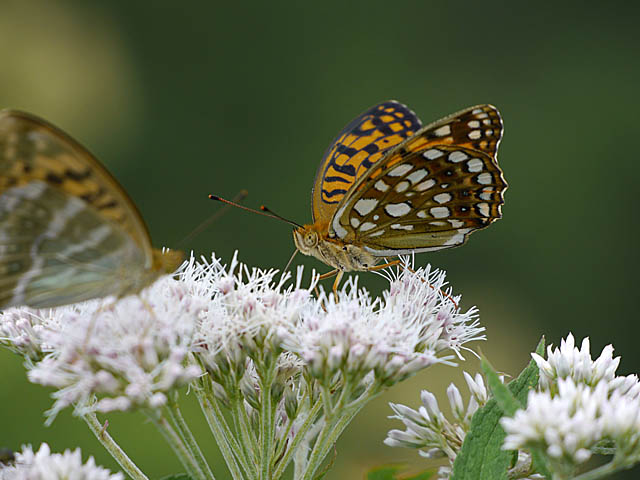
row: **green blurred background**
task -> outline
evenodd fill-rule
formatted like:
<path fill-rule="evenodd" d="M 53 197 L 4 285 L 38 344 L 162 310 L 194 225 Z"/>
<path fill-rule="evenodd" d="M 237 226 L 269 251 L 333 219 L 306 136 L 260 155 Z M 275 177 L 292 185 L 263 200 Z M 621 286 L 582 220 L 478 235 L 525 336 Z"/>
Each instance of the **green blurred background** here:
<path fill-rule="evenodd" d="M 176 246 L 197 225 L 220 207 L 207 199 L 208 192 L 230 197 L 245 187 L 250 193 L 246 205 L 264 205 L 299 222 L 310 222 L 310 191 L 317 164 L 331 139 L 353 117 L 377 102 L 393 98 L 407 104 L 427 123 L 469 105 L 490 102 L 500 107 L 506 128 L 499 155 L 509 185 L 502 219 L 461 248 L 417 256 L 417 261 L 445 269 L 456 292 L 464 293 L 464 307 L 478 305 L 489 340 L 479 345 L 501 371 L 517 374 L 542 333 L 554 344 L 571 330 L 578 339 L 590 335 L 595 356 L 610 342 L 622 358 L 621 375 L 640 371 L 636 306 L 639 162 L 637 151 L 640 68 L 639 3 L 627 2 L 328 2 L 308 7 L 302 2 L 150 2 L 4 1 L 0 4 L 0 106 L 31 110 L 60 126 L 90 148 L 124 185 L 144 215 L 156 245 Z M 387 419 L 389 400 L 418 406 L 420 388 L 432 389 L 444 402 L 447 383 L 461 380 L 460 369 L 438 366 L 392 389 L 358 416 L 337 446 L 337 457 L 327 479 L 362 478 L 366 469 L 385 462 L 405 462 L 417 469 L 430 465 L 413 451 L 386 448 L 382 443 L 388 429 L 401 426 Z M 85 427 L 67 412 L 45 429 L 42 414 L 51 404 L 50 392 L 26 381 L 20 358 L 1 349 L 0 445 L 17 448 L 21 443 L 48 441 L 55 450 L 78 446 L 108 467 L 117 468 Z M 181 248 L 229 259 L 236 248 L 250 265 L 283 267 L 293 249 L 290 227 L 268 219 L 234 210 Z M 110 415 L 110 430 L 153 479 L 181 468 L 152 427 L 135 414 Z M 220 478 L 228 478 L 212 442 L 205 443 Z M 191 416 L 201 437 L 209 439 L 201 418 L 190 397 Z M 365 274 L 360 282 L 377 292 L 384 285 L 376 275 Z M 479 365 L 470 355 L 463 368 L 475 372 Z M 306 265 L 326 271 L 316 260 L 304 259 Z M 639 468 L 617 478 L 637 478 Z"/>

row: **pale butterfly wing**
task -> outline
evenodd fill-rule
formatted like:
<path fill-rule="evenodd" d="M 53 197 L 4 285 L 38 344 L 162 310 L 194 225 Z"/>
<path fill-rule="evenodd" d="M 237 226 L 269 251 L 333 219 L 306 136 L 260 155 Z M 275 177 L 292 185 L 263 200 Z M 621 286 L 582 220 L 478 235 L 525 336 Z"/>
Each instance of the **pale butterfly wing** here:
<path fill-rule="evenodd" d="M 389 256 L 412 252 L 420 252 L 452 247 L 464 243 L 470 233 L 487 226 L 500 217 L 506 183 L 497 162 L 496 153 L 502 134 L 502 123 L 497 109 L 488 104 L 469 108 L 425 127 L 410 138 L 390 150 L 363 175 L 358 180 L 344 197 L 331 221 L 329 234 L 345 242 L 362 244 L 370 252 L 377 256 Z"/>
<path fill-rule="evenodd" d="M 59 129 L 32 115 L 15 111 L 1 111 L 0 119 L 0 308 L 18 305 L 49 307 L 110 295 L 120 296 L 135 293 L 166 271 L 176 267 L 182 255 L 162 257 L 151 245 L 146 227 L 135 206 L 117 182 L 87 150 Z"/>

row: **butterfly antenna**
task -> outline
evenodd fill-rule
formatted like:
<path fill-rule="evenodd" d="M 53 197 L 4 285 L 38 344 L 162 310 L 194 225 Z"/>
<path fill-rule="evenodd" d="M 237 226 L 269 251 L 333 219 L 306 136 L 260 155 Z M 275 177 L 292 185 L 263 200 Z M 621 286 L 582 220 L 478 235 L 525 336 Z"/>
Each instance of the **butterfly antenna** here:
<path fill-rule="evenodd" d="M 265 206 L 261 206 L 259 210 L 253 209 L 225 199 L 216 195 L 209 194 L 209 198 L 212 200 L 218 201 L 250 212 L 280 220 L 297 227 L 302 229 L 302 226 L 294 222 L 274 213 Z"/>
<path fill-rule="evenodd" d="M 183 246 L 191 239 L 199 234 L 204 230 L 211 224 L 227 212 L 231 207 L 230 205 L 225 205 L 220 209 L 198 225 L 198 226 L 182 239 L 178 244 L 178 246 Z M 233 199 L 234 202 L 241 202 L 248 196 L 248 192 L 246 189 L 242 189 L 236 195 Z"/>

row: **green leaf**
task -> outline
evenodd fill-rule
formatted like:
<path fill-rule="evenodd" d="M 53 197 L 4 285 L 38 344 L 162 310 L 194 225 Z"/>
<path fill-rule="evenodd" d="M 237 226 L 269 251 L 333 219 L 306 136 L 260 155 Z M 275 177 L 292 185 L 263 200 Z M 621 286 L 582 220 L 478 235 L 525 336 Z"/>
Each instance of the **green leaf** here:
<path fill-rule="evenodd" d="M 461 480 L 473 478 L 479 480 L 507 480 L 507 472 L 513 457 L 513 452 L 502 450 L 505 434 L 499 423 L 500 418 L 504 415 L 503 408 L 507 411 L 514 411 L 521 405 L 525 405 L 529 390 L 537 386 L 539 374 L 537 366 L 532 359 L 518 377 L 506 386 L 502 385 L 496 373 L 485 359 L 483 362 L 483 368 L 487 377 L 487 382 L 494 396 L 485 406 L 481 408 L 474 414 L 471 425 L 461 449 L 454 463 L 451 480 Z M 545 342 L 543 336 L 536 349 L 536 353 L 543 355 Z"/>
<path fill-rule="evenodd" d="M 404 469 L 400 466 L 391 466 L 387 466 L 379 467 L 371 471 L 367 475 L 367 480 L 402 480 L 426 480 L 430 479 L 435 473 L 431 471 L 426 471 L 410 477 L 398 477 L 399 473 Z"/>

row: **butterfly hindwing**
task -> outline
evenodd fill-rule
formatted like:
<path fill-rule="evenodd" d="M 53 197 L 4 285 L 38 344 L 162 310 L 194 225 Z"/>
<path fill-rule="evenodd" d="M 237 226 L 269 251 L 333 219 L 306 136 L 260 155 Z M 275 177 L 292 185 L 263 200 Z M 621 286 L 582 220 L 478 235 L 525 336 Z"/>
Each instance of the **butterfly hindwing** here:
<path fill-rule="evenodd" d="M 314 221 L 324 219 L 327 223 L 348 190 L 365 172 L 383 156 L 385 151 L 412 136 L 420 128 L 421 123 L 415 113 L 400 103 L 393 101 L 387 101 L 374 106 L 351 121 L 337 136 L 324 154 L 316 175 L 312 195 L 312 211 Z"/>
<path fill-rule="evenodd" d="M 389 151 L 354 184 L 336 211 L 330 226 L 330 233 L 344 241 L 362 244 L 372 253 L 381 256 L 440 249 L 462 244 L 471 232 L 485 227 L 500 217 L 504 191 L 507 186 L 495 157 L 502 132 L 502 123 L 495 107 L 485 105 L 470 108 L 425 127 L 412 137 Z"/>
<path fill-rule="evenodd" d="M 27 304 L 35 308 L 56 306 L 120 292 L 123 281 L 127 280 L 126 272 L 144 271 L 146 258 L 133 239 L 122 230 L 107 222 L 78 198 L 67 195 L 44 182 L 34 180 L 26 184 L 10 188 L 0 196 L 0 305 L 6 306 Z"/>

